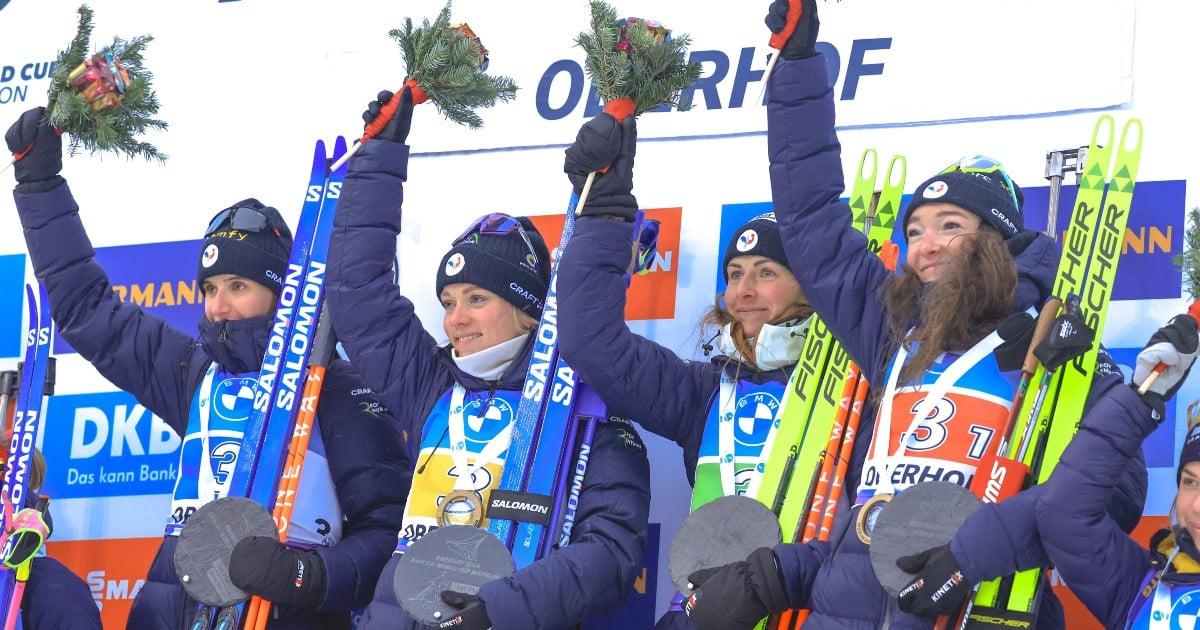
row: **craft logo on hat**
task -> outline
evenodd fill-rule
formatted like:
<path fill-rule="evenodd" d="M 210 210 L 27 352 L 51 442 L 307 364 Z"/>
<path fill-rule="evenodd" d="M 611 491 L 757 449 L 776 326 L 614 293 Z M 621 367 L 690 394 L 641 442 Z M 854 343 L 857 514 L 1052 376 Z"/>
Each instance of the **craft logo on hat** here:
<path fill-rule="evenodd" d="M 929 199 L 935 199 L 943 197 L 948 191 L 949 187 L 944 181 L 938 180 L 930 183 L 924 190 L 922 194 L 923 197 Z"/>
<path fill-rule="evenodd" d="M 217 261 L 219 252 L 218 248 L 216 244 L 209 244 L 202 253 L 201 265 L 205 268 L 210 268 Z"/>
<path fill-rule="evenodd" d="M 747 229 L 737 238 L 736 249 L 740 252 L 745 252 L 753 249 L 758 242 L 758 233 L 753 229 Z"/>
<path fill-rule="evenodd" d="M 445 274 L 451 277 L 455 276 L 461 272 L 465 267 L 465 257 L 460 253 L 455 252 L 447 261 L 445 267 Z"/>

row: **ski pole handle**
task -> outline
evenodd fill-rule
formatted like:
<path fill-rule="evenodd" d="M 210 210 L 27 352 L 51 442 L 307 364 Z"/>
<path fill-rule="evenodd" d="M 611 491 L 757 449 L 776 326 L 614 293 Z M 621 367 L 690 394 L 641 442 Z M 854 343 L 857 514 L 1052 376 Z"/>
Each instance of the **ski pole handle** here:
<path fill-rule="evenodd" d="M 1031 375 L 1037 369 L 1038 361 L 1034 351 L 1047 337 L 1061 307 L 1061 299 L 1052 296 L 1043 306 L 1036 321 L 1034 332 L 1022 367 L 1022 372 Z"/>
<path fill-rule="evenodd" d="M 1143 394 L 1147 393 L 1160 374 L 1168 367 L 1164 363 L 1159 363 L 1152 372 L 1138 388 L 1138 393 Z M 1186 314 L 1191 318 L 1194 324 L 1200 329 L 1200 299 L 1192 303 L 1189 307 Z"/>
<path fill-rule="evenodd" d="M 756 102 L 761 102 L 765 94 L 770 77 L 783 48 L 795 31 L 802 14 L 802 0 L 788 0 L 788 9 L 784 27 L 779 33 L 772 34 L 768 45 L 775 51 L 768 63 L 763 75 L 761 88 Z"/>
<path fill-rule="evenodd" d="M 372 122 L 367 125 L 361 138 L 352 145 L 343 156 L 330 167 L 330 172 L 336 171 L 358 152 L 366 141 L 378 135 L 387 125 L 398 110 L 404 91 L 408 89 L 412 91 L 414 107 L 429 100 L 427 93 L 419 86 L 415 79 L 410 78 L 404 84 L 381 109 L 379 114 Z"/>

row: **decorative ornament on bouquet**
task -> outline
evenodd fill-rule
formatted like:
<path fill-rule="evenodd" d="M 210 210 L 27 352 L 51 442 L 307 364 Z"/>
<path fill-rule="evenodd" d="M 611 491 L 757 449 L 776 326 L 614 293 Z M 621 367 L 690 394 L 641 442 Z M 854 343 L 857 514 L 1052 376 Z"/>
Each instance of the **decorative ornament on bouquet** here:
<path fill-rule="evenodd" d="M 138 137 L 148 130 L 165 130 L 168 124 L 155 118 L 160 106 L 152 86 L 152 75 L 143 65 L 143 51 L 154 38 L 144 35 L 127 40 L 115 36 L 110 44 L 89 55 L 94 12 L 84 4 L 78 8 L 79 20 L 76 34 L 65 50 L 59 51 L 50 80 L 45 120 L 60 134 L 68 134 L 70 154 L 74 155 L 83 150 L 89 153 L 112 152 L 131 158 L 137 157 L 164 162 L 167 157 L 154 146 Z M 11 161 L 0 172 L 11 166 Z"/>
<path fill-rule="evenodd" d="M 579 33 L 575 43 L 586 52 L 585 68 L 604 104 L 604 110 L 619 121 L 665 105 L 684 111 L 690 109 L 690 99 L 681 99 L 682 92 L 700 77 L 701 67 L 699 63 L 687 61 L 691 37 L 685 33 L 674 37 L 671 31 L 657 21 L 639 18 L 618 19 L 614 8 L 601 0 L 591 0 L 591 32 Z M 590 173 L 579 197 L 576 212 L 582 212 L 596 174 Z"/>
<path fill-rule="evenodd" d="M 399 45 L 405 65 L 405 83 L 381 110 L 379 116 L 367 126 L 364 134 L 332 168 L 337 168 L 356 153 L 365 141 L 375 136 L 385 128 L 399 107 L 405 89 L 411 90 L 414 105 L 431 101 L 445 118 L 474 129 L 482 126 L 483 122 L 475 110 L 494 106 L 497 101 L 505 102 L 513 100 L 518 89 L 513 79 L 506 76 L 495 76 L 485 73 L 490 61 L 488 51 L 477 34 L 466 23 L 450 24 L 451 3 L 448 2 L 432 23 L 426 18 L 418 28 L 409 17 L 402 28 L 392 30 L 387 34 Z"/>
<path fill-rule="evenodd" d="M 90 41 L 93 28 L 93 11 L 85 5 L 78 8 L 79 22 L 77 33 L 66 49 L 59 53 L 51 80 L 48 98 L 47 117 L 50 124 L 70 137 L 70 149 L 73 154 L 81 149 L 91 152 L 111 151 L 130 157 L 142 157 L 162 162 L 167 158 L 152 144 L 139 140 L 138 136 L 150 129 L 165 130 L 168 124 L 153 117 L 158 113 L 159 104 L 151 83 L 153 76 L 143 65 L 143 51 L 154 38 L 144 35 L 125 40 L 115 36 L 110 44 L 89 55 Z"/>
<path fill-rule="evenodd" d="M 1172 259 L 1173 264 L 1183 272 L 1183 282 L 1184 288 L 1193 301 L 1187 309 L 1187 314 L 1200 329 L 1200 208 L 1192 208 L 1189 213 L 1189 224 L 1184 237 L 1184 250 Z M 1160 363 L 1146 379 L 1138 389 L 1139 393 L 1144 394 L 1149 391 L 1150 387 L 1167 366 Z M 1189 407 L 1189 420 L 1191 416 L 1191 407 Z"/>

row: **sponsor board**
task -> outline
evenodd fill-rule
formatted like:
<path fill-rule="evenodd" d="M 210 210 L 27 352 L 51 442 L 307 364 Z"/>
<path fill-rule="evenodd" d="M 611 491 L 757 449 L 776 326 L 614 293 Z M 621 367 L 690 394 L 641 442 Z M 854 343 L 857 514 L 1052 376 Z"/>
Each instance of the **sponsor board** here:
<path fill-rule="evenodd" d="M 45 418 L 42 448 L 49 465 L 44 492 L 55 499 L 167 494 L 172 492 L 178 472 L 178 450 L 181 439 L 163 420 L 153 414 L 126 392 L 93 393 L 50 397 Z"/>
<path fill-rule="evenodd" d="M 184 334 L 195 335 L 203 312 L 203 294 L 195 278 L 203 240 L 180 241 L 97 248 L 95 256 L 96 263 L 106 271 L 114 292 L 122 301 L 139 306 L 148 314 L 161 319 Z M 61 335 L 56 335 L 54 349 L 55 354 L 75 352 Z"/>
<path fill-rule="evenodd" d="M 65 565 L 86 584 L 99 610 L 104 628 L 124 628 L 133 600 L 144 584 L 151 563 L 162 541 L 161 537 L 149 538 L 130 538 L 57 542 L 52 540 L 46 543 L 48 554 Z"/>
<path fill-rule="evenodd" d="M 1112 300 L 1126 300 L 1178 298 L 1181 290 L 1181 273 L 1170 260 L 1181 252 L 1185 228 L 1186 180 L 1170 180 L 1166 181 L 1138 181 L 1132 202 L 1119 265 L 1113 290 Z M 1049 186 L 1023 188 L 1025 229 L 1045 231 L 1049 199 Z M 1063 243 L 1077 186 L 1063 186 L 1056 225 L 1060 231 L 1058 242 Z"/>
<path fill-rule="evenodd" d="M 680 231 L 682 208 L 645 209 L 646 216 L 661 223 L 657 253 L 646 274 L 634 276 L 628 291 L 625 313 L 626 320 L 672 319 L 675 315 L 678 272 L 680 257 Z M 541 215 L 529 217 L 543 237 L 551 251 L 552 259 L 557 256 L 557 249 L 565 219 L 564 215 Z"/>
<path fill-rule="evenodd" d="M 25 256 L 21 254 L 0 256 L 0 294 L 4 307 L 0 309 L 0 358 L 21 357 L 24 307 Z"/>

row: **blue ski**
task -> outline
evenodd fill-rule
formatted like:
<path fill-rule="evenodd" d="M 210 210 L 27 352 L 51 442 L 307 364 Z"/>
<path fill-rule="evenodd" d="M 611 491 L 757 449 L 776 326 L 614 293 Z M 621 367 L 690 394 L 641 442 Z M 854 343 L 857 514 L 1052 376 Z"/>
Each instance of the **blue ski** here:
<path fill-rule="evenodd" d="M 29 323 L 25 338 L 26 348 L 17 405 L 14 412 L 13 431 L 3 486 L 3 499 L 14 513 L 25 506 L 31 474 L 33 451 L 39 424 L 46 385 L 46 374 L 49 361 L 51 320 L 49 299 L 45 287 L 39 284 L 37 296 L 28 284 L 25 290 Z M 20 612 L 7 610 L 15 585 L 15 575 L 12 570 L 4 569 L 0 571 L 0 606 L 6 607 L 4 617 Z M 0 531 L 7 531 L 7 509 L 0 512 Z M 12 539 L 8 540 L 0 558 L 9 556 Z"/>

